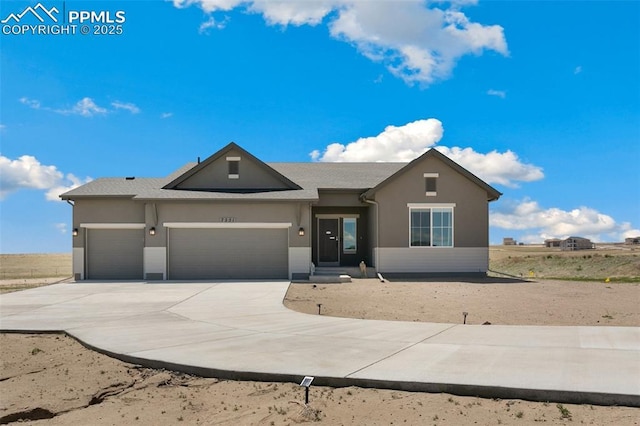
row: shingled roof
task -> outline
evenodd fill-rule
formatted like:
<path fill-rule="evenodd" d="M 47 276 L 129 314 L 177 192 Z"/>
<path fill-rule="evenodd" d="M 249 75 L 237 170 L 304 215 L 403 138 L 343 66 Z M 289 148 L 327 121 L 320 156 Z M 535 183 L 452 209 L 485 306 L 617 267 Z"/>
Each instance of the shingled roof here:
<path fill-rule="evenodd" d="M 317 201 L 319 197 L 318 190 L 345 190 L 358 191 L 369 197 L 380 188 L 386 185 L 408 170 L 423 158 L 431 156 L 443 161 L 473 182 L 487 191 L 488 201 L 499 199 L 501 193 L 435 149 L 431 149 L 421 156 L 409 163 L 387 163 L 379 162 L 357 163 L 331 163 L 317 162 L 295 163 L 261 163 L 269 170 L 291 184 L 290 189 L 282 190 L 268 190 L 248 193 L 212 190 L 173 189 L 172 184 L 192 175 L 204 167 L 203 163 L 189 163 L 164 178 L 100 178 L 60 195 L 62 199 L 71 200 L 82 198 L 126 197 L 142 201 L 165 200 L 186 200 L 283 201 Z M 217 154 L 215 154 L 205 161 L 213 161 Z M 225 148 L 231 147 L 242 149 L 234 144 Z"/>
<path fill-rule="evenodd" d="M 302 188 L 297 190 L 273 191 L 250 193 L 239 193 L 162 189 L 167 185 L 192 168 L 197 167 L 197 163 L 189 163 L 165 178 L 100 178 L 60 195 L 62 199 L 69 199 L 103 197 L 130 197 L 137 200 L 280 200 L 313 201 L 318 199 L 318 190 L 359 190 L 364 191 L 375 186 L 403 167 L 406 163 L 266 163 L 274 169 Z"/>

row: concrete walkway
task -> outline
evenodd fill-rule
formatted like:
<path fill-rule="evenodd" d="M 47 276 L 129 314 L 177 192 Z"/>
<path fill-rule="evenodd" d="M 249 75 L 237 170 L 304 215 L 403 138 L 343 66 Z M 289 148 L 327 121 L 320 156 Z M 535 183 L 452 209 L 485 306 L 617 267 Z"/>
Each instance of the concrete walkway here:
<path fill-rule="evenodd" d="M 351 385 L 503 398 L 518 398 L 542 401 L 640 406 L 640 327 L 583 327 L 487 326 L 347 319 L 296 313 L 284 307 L 282 303 L 289 282 L 177 283 L 118 283 L 61 284 L 0 295 L 0 330 L 5 331 L 64 331 L 90 347 L 123 360 L 153 367 L 164 367 L 201 375 L 226 378 L 299 382 L 304 375 L 316 376 L 315 385 L 345 386 Z"/>

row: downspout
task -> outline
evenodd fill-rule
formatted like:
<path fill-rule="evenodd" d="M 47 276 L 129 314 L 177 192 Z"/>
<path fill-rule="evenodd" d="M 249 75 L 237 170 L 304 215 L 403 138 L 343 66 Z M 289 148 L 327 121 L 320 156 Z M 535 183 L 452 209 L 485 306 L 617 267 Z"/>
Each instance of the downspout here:
<path fill-rule="evenodd" d="M 375 256 L 374 260 L 376 269 L 379 273 L 379 249 L 380 245 L 379 238 L 379 207 L 378 202 L 374 200 L 370 200 L 366 199 L 364 195 L 361 198 L 362 201 L 366 203 L 371 204 L 375 206 L 376 218 L 375 228 L 376 238 L 376 245 Z"/>

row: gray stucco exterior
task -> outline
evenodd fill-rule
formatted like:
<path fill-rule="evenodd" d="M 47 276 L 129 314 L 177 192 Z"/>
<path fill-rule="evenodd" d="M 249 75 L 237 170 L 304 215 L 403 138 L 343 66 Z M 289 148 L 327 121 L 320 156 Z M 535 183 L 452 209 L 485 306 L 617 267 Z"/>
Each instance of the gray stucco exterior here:
<path fill-rule="evenodd" d="M 230 270 L 225 264 L 225 278 L 233 277 L 235 266 L 239 277 L 258 277 L 260 268 L 268 269 L 281 278 L 306 277 L 317 264 L 356 265 L 362 260 L 383 274 L 486 273 L 488 266 L 488 203 L 498 198 L 500 193 L 437 151 L 431 150 L 409 164 L 391 163 L 264 163 L 233 142 L 202 162 L 188 164 L 166 178 L 119 178 L 97 179 L 60 196 L 73 202 L 73 268 L 77 279 L 89 279 L 109 273 L 104 268 L 118 268 L 116 264 L 109 265 L 109 254 L 118 248 L 109 238 L 97 239 L 98 235 L 109 236 L 109 229 L 135 239 L 142 228 L 142 269 L 144 279 L 181 279 L 176 271 L 201 270 L 217 279 L 214 258 L 207 259 L 207 253 L 222 259 L 226 249 L 242 252 L 243 244 L 252 249 L 252 259 L 238 258 Z M 411 247 L 411 208 L 424 212 L 445 207 L 454 221 L 448 231 L 453 239 L 449 246 Z M 90 269 L 87 260 L 96 256 L 88 250 L 99 250 L 106 260 Z M 437 192 L 425 192 L 426 176 L 437 176 Z M 269 253 L 269 244 L 257 239 L 270 239 L 274 241 L 273 253 Z M 202 259 L 201 263 L 190 264 L 192 257 Z M 247 271 L 246 262 L 252 260 L 253 270 Z M 278 267 L 259 262 L 265 258 Z M 330 228 L 319 230 L 319 223 Z M 168 272 L 171 264 L 175 273 Z M 186 280 L 190 274 L 182 272 Z"/>

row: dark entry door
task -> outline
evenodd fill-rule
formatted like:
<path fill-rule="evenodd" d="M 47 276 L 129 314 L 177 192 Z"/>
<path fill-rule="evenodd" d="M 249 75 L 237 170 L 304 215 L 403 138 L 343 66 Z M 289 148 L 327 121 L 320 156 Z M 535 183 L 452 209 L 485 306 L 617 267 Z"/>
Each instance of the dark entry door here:
<path fill-rule="evenodd" d="M 319 247 L 319 258 L 318 260 L 319 266 L 335 266 L 339 265 L 339 218 L 325 219 L 320 218 L 318 224 L 319 231 L 318 235 Z"/>

